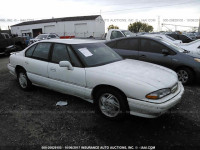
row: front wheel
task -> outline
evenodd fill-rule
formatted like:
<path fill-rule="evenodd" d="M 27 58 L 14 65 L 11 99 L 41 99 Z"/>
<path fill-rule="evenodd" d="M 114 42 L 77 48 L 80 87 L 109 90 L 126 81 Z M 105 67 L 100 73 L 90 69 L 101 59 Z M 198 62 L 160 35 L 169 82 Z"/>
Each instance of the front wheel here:
<path fill-rule="evenodd" d="M 188 68 L 182 68 L 178 70 L 177 69 L 177 73 L 179 81 L 183 82 L 182 83 L 182 84 L 187 85 L 193 82 L 194 78 L 194 74 L 192 70 Z"/>
<path fill-rule="evenodd" d="M 127 101 L 125 97 L 122 93 L 117 90 L 109 88 L 104 88 L 106 89 L 102 89 L 97 92 L 95 100 L 95 105 L 97 112 L 98 112 L 105 117 L 113 120 L 117 120 L 121 119 L 126 116 L 126 114 L 128 111 Z"/>
<path fill-rule="evenodd" d="M 18 75 L 18 82 L 20 86 L 23 90 L 27 90 L 31 89 L 32 85 L 31 81 L 29 80 L 27 76 L 26 71 L 22 70 L 19 70 Z"/>

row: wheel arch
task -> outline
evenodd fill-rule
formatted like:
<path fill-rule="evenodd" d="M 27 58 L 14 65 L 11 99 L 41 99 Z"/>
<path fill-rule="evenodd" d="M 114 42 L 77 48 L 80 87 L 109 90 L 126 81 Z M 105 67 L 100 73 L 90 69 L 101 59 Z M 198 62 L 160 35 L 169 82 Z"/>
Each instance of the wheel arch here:
<path fill-rule="evenodd" d="M 126 100 L 126 106 L 128 110 L 129 111 L 130 111 L 128 103 L 126 94 L 121 90 L 120 89 L 116 87 L 111 85 L 101 84 L 102 85 L 97 85 L 97 86 L 93 88 L 92 93 L 92 97 L 94 101 L 96 97 L 96 95 L 99 89 L 104 88 L 111 88 L 118 91 L 121 95 L 122 93 L 122 95 Z"/>
<path fill-rule="evenodd" d="M 193 68 L 188 66 L 182 65 L 183 66 L 179 66 L 176 68 L 175 69 L 176 73 L 179 69 L 183 68 L 187 68 L 190 69 L 193 73 L 196 78 L 196 74 Z"/>
<path fill-rule="evenodd" d="M 19 70 L 23 70 L 26 71 L 24 67 L 19 65 L 18 64 L 15 68 L 15 71 L 18 77 Z"/>

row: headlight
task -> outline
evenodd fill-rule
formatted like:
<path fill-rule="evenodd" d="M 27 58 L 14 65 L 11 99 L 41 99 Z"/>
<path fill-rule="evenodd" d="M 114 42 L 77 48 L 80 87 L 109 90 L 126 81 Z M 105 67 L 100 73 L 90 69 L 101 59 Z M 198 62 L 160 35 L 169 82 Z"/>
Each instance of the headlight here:
<path fill-rule="evenodd" d="M 199 58 L 195 58 L 194 59 L 196 62 L 200 62 L 200 59 Z"/>
<path fill-rule="evenodd" d="M 159 99 L 164 97 L 170 94 L 171 93 L 171 89 L 167 89 L 169 88 L 165 89 L 162 89 L 151 93 L 147 95 L 146 94 L 146 98 L 151 99 Z"/>

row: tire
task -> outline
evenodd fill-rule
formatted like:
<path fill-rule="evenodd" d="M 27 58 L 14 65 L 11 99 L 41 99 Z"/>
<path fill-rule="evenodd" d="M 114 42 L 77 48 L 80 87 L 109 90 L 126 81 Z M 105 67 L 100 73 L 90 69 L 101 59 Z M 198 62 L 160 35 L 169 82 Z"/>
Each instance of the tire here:
<path fill-rule="evenodd" d="M 177 70 L 177 73 L 179 81 L 181 81 L 183 85 L 187 85 L 192 83 L 194 80 L 194 74 L 192 70 L 188 68 L 181 68 Z"/>
<path fill-rule="evenodd" d="M 117 90 L 112 88 L 103 88 L 97 92 L 95 96 L 95 100 L 94 105 L 95 103 L 95 108 L 96 112 L 109 119 L 114 120 L 121 120 L 125 118 L 129 113 L 128 104 L 125 96 L 123 96 L 123 94 Z"/>
<path fill-rule="evenodd" d="M 32 84 L 30 80 L 28 78 L 25 70 L 21 69 L 18 71 L 18 72 L 17 76 L 19 85 L 21 88 L 22 89 L 26 91 L 31 89 L 32 88 Z"/>

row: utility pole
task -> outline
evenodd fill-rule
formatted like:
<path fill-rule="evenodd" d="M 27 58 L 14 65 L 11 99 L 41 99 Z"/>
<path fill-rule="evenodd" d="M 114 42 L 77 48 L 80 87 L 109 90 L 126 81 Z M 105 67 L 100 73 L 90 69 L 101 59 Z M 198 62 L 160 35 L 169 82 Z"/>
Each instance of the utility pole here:
<path fill-rule="evenodd" d="M 198 32 L 200 32 L 200 17 L 199 19 L 199 23 Z"/>

